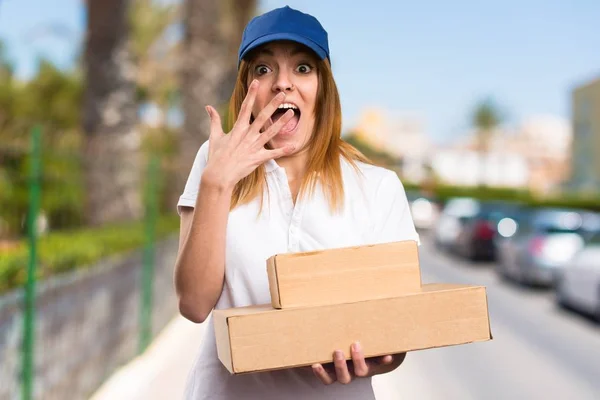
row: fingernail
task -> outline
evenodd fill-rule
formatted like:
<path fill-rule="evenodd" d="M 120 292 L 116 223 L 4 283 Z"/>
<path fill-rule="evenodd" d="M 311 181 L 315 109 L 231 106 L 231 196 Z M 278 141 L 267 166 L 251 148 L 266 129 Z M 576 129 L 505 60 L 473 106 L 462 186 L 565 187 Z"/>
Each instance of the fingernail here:
<path fill-rule="evenodd" d="M 256 87 L 258 85 L 258 81 L 259 80 L 255 79 L 251 82 L 251 87 Z"/>
<path fill-rule="evenodd" d="M 278 95 L 278 97 L 283 99 L 283 97 L 284 99 L 286 95 L 285 92 L 280 92 Z"/>
<path fill-rule="evenodd" d="M 210 110 L 208 106 L 205 106 L 205 109 L 207 113 L 209 116 L 210 117 L 211 115 Z"/>
<path fill-rule="evenodd" d="M 354 352 L 359 352 L 361 349 L 360 342 L 356 341 L 358 342 L 353 343 L 352 348 Z"/>
<path fill-rule="evenodd" d="M 335 359 L 339 360 L 343 360 L 344 357 L 342 351 L 338 350 L 337 349 L 334 353 L 334 355 Z"/>

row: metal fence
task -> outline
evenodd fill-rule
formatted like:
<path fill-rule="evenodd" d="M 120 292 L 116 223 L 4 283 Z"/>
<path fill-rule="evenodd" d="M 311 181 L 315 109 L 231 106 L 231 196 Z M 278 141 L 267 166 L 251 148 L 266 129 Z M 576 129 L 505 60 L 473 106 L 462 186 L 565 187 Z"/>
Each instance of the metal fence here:
<path fill-rule="evenodd" d="M 57 287 L 68 288 L 70 284 L 55 284 L 53 289 L 45 281 L 44 290 L 40 291 L 39 283 L 40 271 L 40 210 L 43 193 L 44 166 L 43 126 L 35 125 L 28 132 L 29 143 L 25 154 L 21 154 L 27 161 L 26 176 L 19 176 L 21 186 L 26 186 L 27 194 L 27 206 L 25 226 L 25 236 L 26 256 L 26 277 L 22 286 L 13 289 L 12 293 L 0 295 L 0 360 L 10 344 L 10 340 L 2 340 L 2 332 L 11 329 L 1 326 L 8 318 L 2 319 L 3 315 L 16 315 L 9 310 L 11 304 L 22 302 L 17 308 L 22 309 L 22 328 L 11 332 L 21 331 L 20 366 L 20 398 L 28 400 L 43 394 L 37 381 L 42 374 L 56 375 L 55 371 L 47 371 L 36 367 L 37 363 L 36 357 L 43 356 L 48 349 L 42 349 L 36 339 L 37 322 L 49 324 L 48 318 L 41 320 L 38 315 L 40 304 L 38 297 L 42 291 L 44 296 L 51 296 Z M 160 189 L 161 171 L 159 155 L 152 155 L 148 160 L 145 173 L 143 216 L 142 221 L 144 238 L 141 249 L 136 249 L 140 256 L 136 258 L 135 248 L 126 261 L 120 260 L 104 270 L 120 271 L 111 273 L 115 278 L 105 278 L 111 274 L 105 272 L 95 273 L 96 287 L 101 279 L 109 279 L 112 283 L 120 281 L 127 283 L 128 287 L 122 287 L 118 296 L 130 296 L 132 292 L 137 294 L 137 306 L 120 311 L 126 314 L 137 312 L 137 323 L 132 324 L 137 331 L 136 354 L 143 353 L 157 332 L 175 312 L 173 292 L 169 293 L 167 301 L 158 305 L 160 309 L 157 313 L 155 299 L 156 293 L 165 293 L 171 285 L 169 264 L 174 256 L 173 251 L 177 244 L 171 243 L 158 256 L 160 281 L 157 285 L 155 276 L 157 268 L 157 231 L 160 214 Z M 8 172 L 8 160 L 5 165 L 0 164 L 0 179 L 10 179 Z M 68 354 L 55 354 L 63 357 L 63 361 L 55 360 L 56 363 L 67 363 Z M 55 157 L 80 157 L 75 154 L 54 154 Z M 69 313 L 69 307 L 65 306 L 64 310 L 58 310 L 61 314 Z M 71 275 L 78 275 L 81 280 L 81 271 L 75 271 Z M 128 274 L 137 274 L 130 279 L 124 278 Z M 61 320 L 65 323 L 71 316 L 67 315 Z M 93 296 L 94 291 L 89 291 L 89 297 Z M 94 335 L 94 332 L 81 332 L 87 334 Z M 2 196 L 11 196 L 6 191 Z M 52 318 L 58 319 L 55 311 Z M 116 323 L 114 318 L 107 323 Z M 12 212 L 6 208 L 4 214 Z M 0 274 L 0 279 L 5 279 L 4 275 Z M 79 298 L 71 294 L 71 299 Z M 94 313 L 94 309 L 84 311 Z M 105 376 L 112 371 L 104 371 Z M 99 261 L 93 265 L 102 265 Z M 9 200 L 2 203 L 10 204 Z M 0 247 L 0 257 L 3 251 Z"/>

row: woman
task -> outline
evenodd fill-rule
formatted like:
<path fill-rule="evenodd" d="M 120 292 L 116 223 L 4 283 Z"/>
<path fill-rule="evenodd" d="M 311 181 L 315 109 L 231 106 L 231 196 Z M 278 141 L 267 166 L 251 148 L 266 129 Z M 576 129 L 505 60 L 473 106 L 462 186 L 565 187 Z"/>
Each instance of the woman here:
<path fill-rule="evenodd" d="M 200 147 L 178 207 L 181 217 L 181 237 L 175 280 L 182 315 L 194 322 L 203 322 L 213 309 L 271 303 L 265 261 L 274 254 L 406 240 L 418 240 L 402 184 L 394 172 L 371 164 L 355 149 L 341 140 L 341 114 L 339 97 L 331 72 L 327 33 L 315 18 L 285 6 L 255 18 L 245 28 L 240 48 L 238 77 L 230 104 L 233 128 L 226 134 L 222 132 L 220 115 L 212 106 L 206 108 L 211 120 L 211 138 Z M 332 364 L 234 376 L 230 375 L 217 358 L 213 325 L 209 324 L 200 354 L 188 380 L 187 399 L 374 399 L 370 377 L 393 370 L 402 363 L 404 354 L 365 359 L 359 343 L 349 343 L 347 349 L 332 349 Z"/>

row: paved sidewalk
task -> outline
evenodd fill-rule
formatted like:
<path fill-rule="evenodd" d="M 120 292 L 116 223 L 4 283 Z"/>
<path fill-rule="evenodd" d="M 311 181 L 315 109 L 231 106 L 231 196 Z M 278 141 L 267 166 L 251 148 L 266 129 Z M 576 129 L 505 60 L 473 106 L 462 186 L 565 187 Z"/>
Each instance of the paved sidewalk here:
<path fill-rule="evenodd" d="M 195 324 L 177 315 L 163 330 L 143 355 L 138 357 L 114 373 L 108 381 L 103 384 L 91 398 L 91 400 L 151 400 L 182 399 L 187 375 L 191 368 L 198 352 L 207 322 L 200 324 Z"/>

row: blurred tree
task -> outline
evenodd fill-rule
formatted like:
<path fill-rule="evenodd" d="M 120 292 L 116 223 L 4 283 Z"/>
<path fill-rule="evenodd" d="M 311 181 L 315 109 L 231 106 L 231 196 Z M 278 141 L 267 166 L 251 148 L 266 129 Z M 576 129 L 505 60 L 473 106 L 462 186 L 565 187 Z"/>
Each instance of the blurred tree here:
<path fill-rule="evenodd" d="M 141 175 L 140 152 L 140 134 L 136 127 L 137 121 L 137 107 L 135 95 L 135 67 L 132 61 L 129 43 L 129 12 L 130 0 L 87 0 L 87 27 L 84 58 L 86 87 L 84 101 L 83 127 L 86 135 L 84 155 L 86 176 L 86 218 L 89 224 L 96 225 L 111 221 L 138 219 L 142 215 L 140 182 Z"/>
<path fill-rule="evenodd" d="M 13 80 L 13 68 L 7 57 L 3 43 L 0 40 L 0 240 L 13 234 L 14 230 L 14 223 L 11 225 L 10 216 L 8 210 L 8 201 L 13 191 L 14 184 L 13 180 L 15 175 L 13 171 L 15 170 L 13 153 L 9 140 L 11 139 L 10 128 L 14 118 L 14 114 L 15 86 Z"/>
<path fill-rule="evenodd" d="M 6 52 L 4 43 L 0 39 L 0 79 L 7 79 L 12 77 L 13 72 L 13 68 L 12 64 L 8 58 Z"/>
<path fill-rule="evenodd" d="M 493 134 L 502 122 L 502 116 L 499 108 L 491 98 L 488 98 L 481 101 L 477 104 L 472 115 L 472 124 L 475 130 L 476 136 L 476 149 L 480 156 L 480 158 L 484 164 L 481 170 L 482 176 L 479 180 L 479 185 L 485 185 L 485 160 L 488 153 Z"/>
<path fill-rule="evenodd" d="M 208 116 L 204 109 L 207 104 L 211 104 L 221 109 L 224 123 L 225 122 L 224 107 L 231 94 L 237 70 L 237 51 L 241 38 L 241 34 L 250 17 L 255 13 L 257 1 L 253 0 L 227 0 L 223 1 L 203 0 L 186 0 L 184 4 L 184 23 L 185 31 L 183 47 L 182 71 L 182 101 L 184 116 L 184 128 L 179 141 L 179 153 L 177 171 L 177 185 L 179 192 L 182 190 L 199 147 L 209 136 Z"/>
<path fill-rule="evenodd" d="M 225 66 L 225 71 L 220 93 L 218 93 L 219 98 L 217 104 L 225 104 L 223 112 L 227 107 L 237 76 L 237 57 L 243 31 L 246 25 L 256 13 L 257 7 L 257 0 L 228 0 L 222 2 L 222 18 L 221 22 L 224 32 L 226 44 L 225 49 L 227 62 Z"/>
<path fill-rule="evenodd" d="M 81 159 L 80 154 L 81 136 L 78 128 L 82 90 L 82 81 L 79 74 L 68 71 L 61 71 L 49 62 L 42 60 L 35 76 L 27 82 L 17 84 L 14 79 L 9 81 L 5 76 L 0 78 L 0 237 L 13 236 L 23 233 L 23 224 L 27 210 L 28 196 L 27 189 L 29 140 L 29 132 L 34 123 L 43 124 L 42 214 L 48 219 L 51 228 L 73 227 L 81 223 L 83 194 L 81 174 Z"/>
<path fill-rule="evenodd" d="M 173 36 L 168 34 L 170 28 L 178 22 L 179 12 L 179 4 L 160 2 L 156 0 L 136 0 L 132 5 L 130 16 L 131 32 L 131 46 L 133 59 L 137 67 L 136 81 L 138 89 L 138 100 L 143 103 L 150 102 L 157 105 L 165 112 L 177 87 L 177 77 L 176 70 L 178 59 L 179 42 Z"/>
<path fill-rule="evenodd" d="M 14 86 L 15 86 L 13 78 L 13 67 L 6 54 L 4 44 L 0 40 L 0 134 L 7 129 L 11 119 L 13 116 Z"/>
<path fill-rule="evenodd" d="M 139 128 L 143 136 L 142 151 L 145 156 L 152 154 L 160 156 L 161 166 L 166 186 L 161 199 L 161 209 L 173 212 L 176 201 L 171 193 L 178 193 L 181 189 L 176 186 L 176 170 L 174 164 L 177 159 L 179 133 L 176 124 L 170 124 L 168 117 L 177 111 L 179 82 L 178 71 L 181 54 L 181 41 L 177 30 L 180 26 L 181 4 L 154 0 L 138 0 L 132 4 L 131 17 L 131 46 L 134 59 L 137 66 L 137 98 L 142 116 L 150 116 L 147 123 L 140 124 Z"/>

